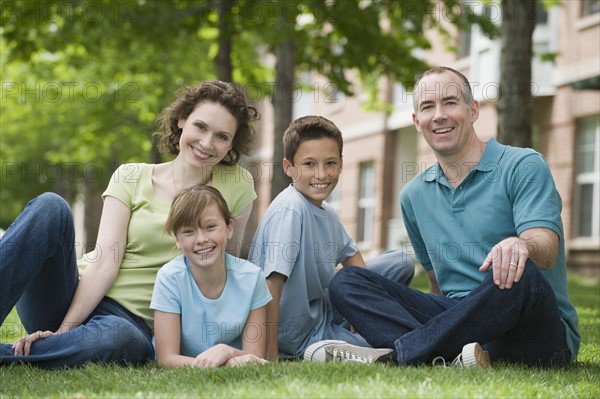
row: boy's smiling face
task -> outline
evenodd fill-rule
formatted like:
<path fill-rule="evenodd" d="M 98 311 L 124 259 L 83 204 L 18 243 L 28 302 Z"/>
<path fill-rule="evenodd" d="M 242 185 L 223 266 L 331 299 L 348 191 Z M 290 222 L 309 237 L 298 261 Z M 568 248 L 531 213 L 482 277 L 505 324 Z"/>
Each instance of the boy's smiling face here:
<path fill-rule="evenodd" d="M 310 201 L 315 206 L 320 207 L 323 201 L 326 199 L 337 184 L 340 173 L 342 169 L 342 160 L 338 146 L 334 139 L 328 137 L 324 137 L 319 139 L 312 139 L 304 141 L 299 145 L 293 160 L 284 159 L 283 164 L 284 170 L 287 175 L 292 178 L 294 187 Z"/>

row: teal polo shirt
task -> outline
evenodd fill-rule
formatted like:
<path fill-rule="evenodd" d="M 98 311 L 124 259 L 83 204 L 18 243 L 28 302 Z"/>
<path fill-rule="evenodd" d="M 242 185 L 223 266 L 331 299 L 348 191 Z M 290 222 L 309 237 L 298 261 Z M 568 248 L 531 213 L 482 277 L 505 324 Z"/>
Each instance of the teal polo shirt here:
<path fill-rule="evenodd" d="M 456 165 L 449 165 L 445 170 L 437 163 L 409 182 L 401 192 L 401 207 L 405 225 L 416 256 L 426 270 L 435 270 L 439 288 L 445 296 L 456 298 L 463 297 L 480 285 L 486 274 L 478 270 L 494 245 L 511 236 L 517 236 L 527 229 L 541 227 L 553 230 L 560 237 L 558 256 L 553 268 L 542 271 L 555 291 L 561 317 L 567 332 L 567 341 L 574 361 L 579 350 L 580 340 L 577 315 L 573 306 L 568 299 L 564 237 L 561 216 L 562 202 L 549 169 L 542 155 L 533 150 L 502 145 L 492 138 L 487 144 L 479 163 L 460 168 Z M 461 180 L 460 171 L 467 169 L 468 173 L 455 189 L 448 180 Z"/>

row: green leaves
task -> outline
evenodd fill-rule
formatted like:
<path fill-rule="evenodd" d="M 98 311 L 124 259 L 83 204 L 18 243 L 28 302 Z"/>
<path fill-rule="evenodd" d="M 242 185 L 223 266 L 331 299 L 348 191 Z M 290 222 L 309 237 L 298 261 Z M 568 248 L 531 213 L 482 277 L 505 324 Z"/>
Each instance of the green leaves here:
<path fill-rule="evenodd" d="M 155 128 L 153 120 L 170 101 L 176 88 L 216 77 L 215 58 L 220 34 L 217 13 L 223 3 L 216 1 L 175 0 L 171 1 L 100 0 L 2 1 L 0 12 L 1 23 L 2 69 L 0 163 L 33 169 L 51 164 L 59 169 L 67 165 L 78 165 L 75 180 L 63 177 L 53 184 L 74 189 L 87 177 L 80 172 L 90 163 L 102 170 L 93 181 L 103 188 L 116 164 L 131 161 L 155 161 L 150 137 Z M 416 75 L 428 67 L 415 50 L 430 47 L 424 32 L 428 26 L 440 26 L 461 9 L 457 0 L 415 0 L 410 2 L 391 0 L 357 1 L 300 0 L 290 1 L 258 0 L 237 0 L 227 17 L 227 32 L 232 38 L 231 56 L 234 80 L 243 85 L 252 101 L 271 94 L 276 90 L 272 54 L 280 43 L 293 37 L 297 51 L 296 72 L 318 72 L 326 79 L 329 91 L 354 93 L 349 71 L 354 71 L 361 79 L 374 107 L 379 107 L 378 82 L 384 74 L 410 86 Z M 25 180 L 4 168 L 2 176 L 0 225 L 4 225 L 16 215 L 13 209 L 22 207 L 34 191 L 48 190 L 51 179 L 31 173 Z M 487 24 L 483 17 L 473 16 L 473 23 Z"/>

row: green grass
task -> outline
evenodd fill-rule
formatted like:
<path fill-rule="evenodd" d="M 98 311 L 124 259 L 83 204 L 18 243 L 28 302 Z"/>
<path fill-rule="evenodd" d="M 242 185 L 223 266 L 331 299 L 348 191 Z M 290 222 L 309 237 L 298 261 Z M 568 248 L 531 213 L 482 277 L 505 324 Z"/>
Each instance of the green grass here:
<path fill-rule="evenodd" d="M 282 362 L 259 366 L 202 370 L 198 369 L 160 369 L 152 364 L 134 368 L 91 364 L 81 368 L 49 371 L 21 365 L 0 367 L 0 398 L 30 397 L 83 398 L 160 398 L 209 397 L 316 397 L 336 398 L 361 397 L 462 398 L 498 397 L 511 398 L 600 398 L 600 288 L 597 281 L 571 276 L 569 280 L 570 294 L 580 316 L 580 330 L 583 341 L 578 361 L 566 368 L 557 370 L 540 370 L 511 365 L 495 364 L 492 369 L 485 370 L 432 367 L 397 367 L 385 365 L 323 364 L 299 362 Z M 0 331 L 0 341 L 11 342 L 23 333 L 13 312 Z M 412 285 L 425 290 L 426 283 L 422 274 Z"/>

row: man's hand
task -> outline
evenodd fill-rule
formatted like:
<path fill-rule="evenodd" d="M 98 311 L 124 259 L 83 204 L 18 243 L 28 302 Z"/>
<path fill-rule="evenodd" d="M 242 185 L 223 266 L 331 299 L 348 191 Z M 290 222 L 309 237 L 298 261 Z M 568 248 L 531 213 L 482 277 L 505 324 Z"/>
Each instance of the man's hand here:
<path fill-rule="evenodd" d="M 492 265 L 494 283 L 501 289 L 510 289 L 514 283 L 518 282 L 523 274 L 526 262 L 529 256 L 529 251 L 526 242 L 522 239 L 518 237 L 510 237 L 495 245 L 488 254 L 485 259 L 479 270 L 485 273 Z"/>
<path fill-rule="evenodd" d="M 14 351 L 14 356 L 29 356 L 31 349 L 31 345 L 37 340 L 46 338 L 52 336 L 57 335 L 57 333 L 50 331 L 38 331 L 21 338 L 14 343 L 12 347 Z"/>

